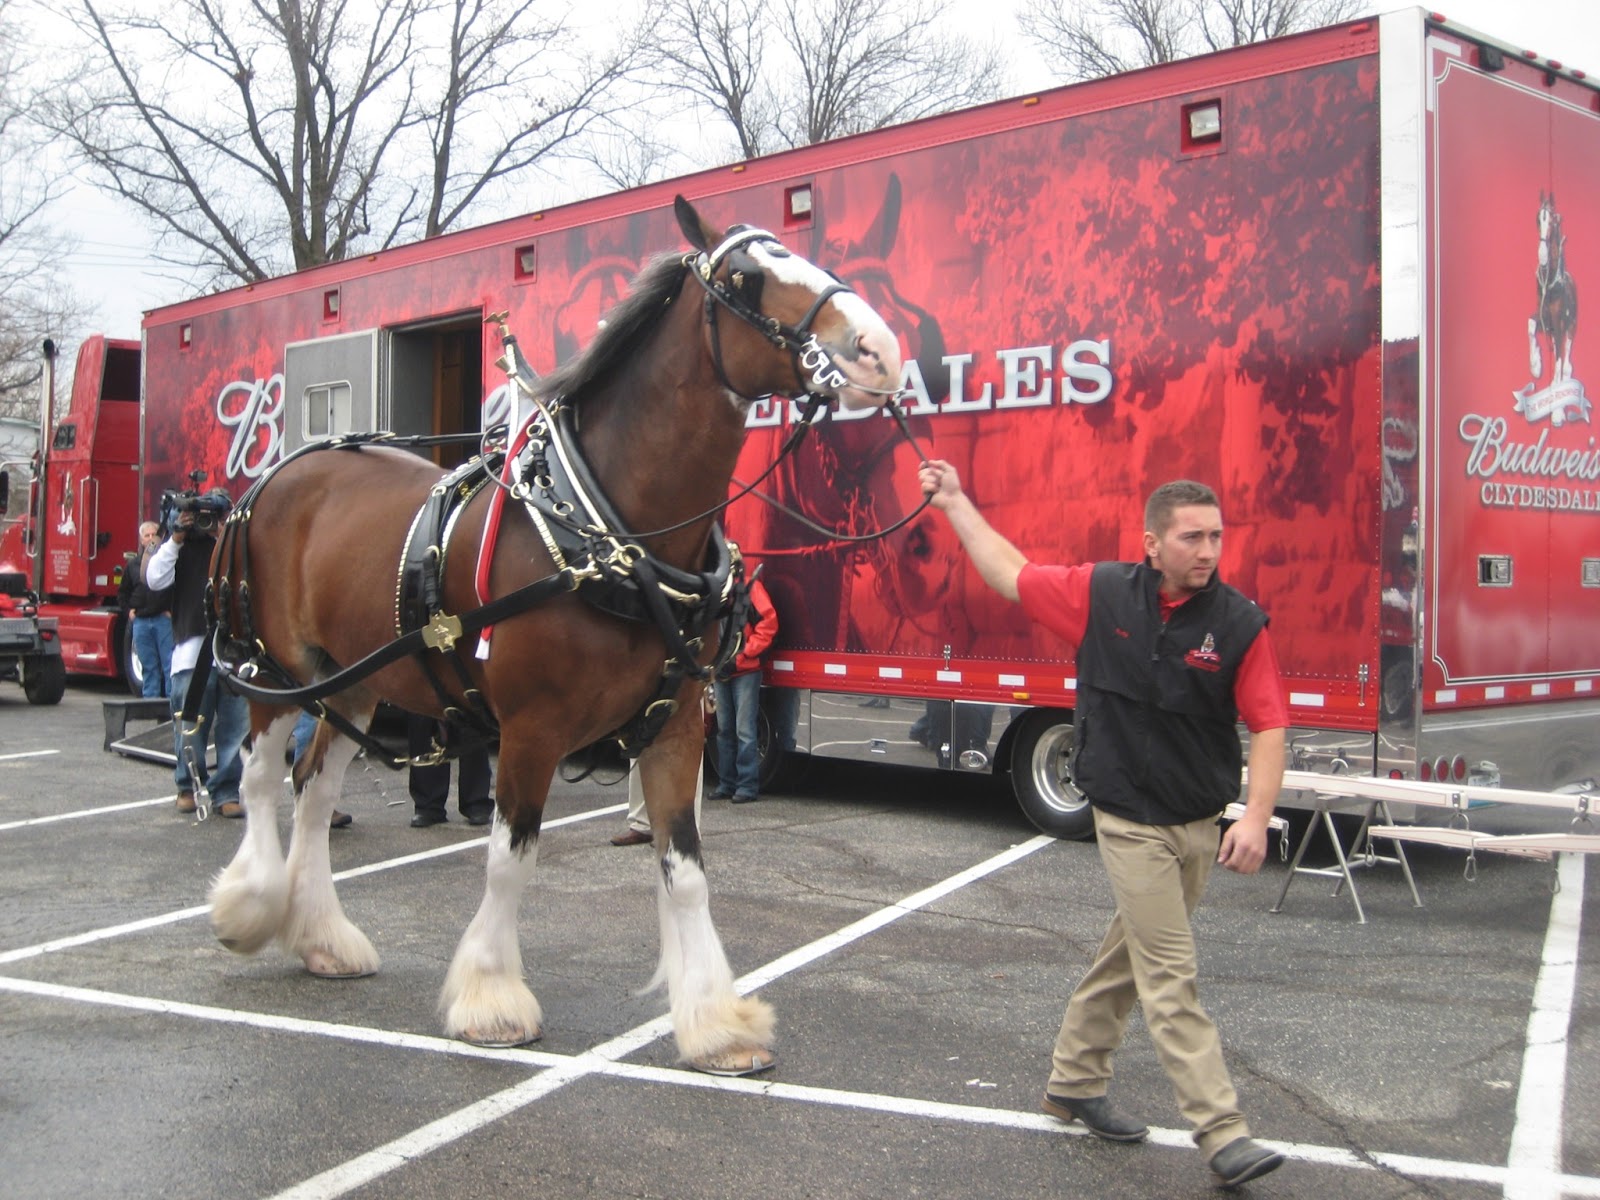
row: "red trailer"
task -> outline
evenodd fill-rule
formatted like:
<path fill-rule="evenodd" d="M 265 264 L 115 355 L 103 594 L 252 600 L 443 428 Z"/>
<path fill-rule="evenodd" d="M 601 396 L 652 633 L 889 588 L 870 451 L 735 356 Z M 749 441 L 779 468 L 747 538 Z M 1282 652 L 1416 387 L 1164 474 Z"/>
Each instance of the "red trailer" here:
<path fill-rule="evenodd" d="M 767 676 L 773 750 L 1009 774 L 1021 806 L 1043 830 L 1081 836 L 1090 824 L 1068 774 L 1074 682 L 1071 653 L 982 586 L 937 514 L 926 512 L 884 541 L 847 541 L 894 523 L 918 503 L 915 464 L 923 453 L 953 460 L 984 513 L 1033 558 L 1071 562 L 1137 556 L 1143 498 L 1157 482 L 1195 476 L 1219 490 L 1229 533 L 1223 575 L 1267 610 L 1290 691 L 1293 767 L 1477 780 L 1539 790 L 1592 787 L 1600 772 L 1600 641 L 1592 633 L 1600 592 L 1600 454 L 1581 377 L 1594 340 L 1577 320 L 1576 289 L 1600 271 L 1600 93 L 1580 72 L 1414 9 L 997 103 L 571 205 L 156 310 L 144 320 L 143 512 L 195 467 L 237 490 L 302 441 L 346 429 L 475 430 L 509 413 L 489 314 L 504 310 L 535 370 L 548 370 L 584 343 L 645 258 L 680 248 L 670 201 L 682 191 L 715 221 L 760 224 L 840 273 L 902 333 L 911 446 L 884 415 L 826 419 L 795 458 L 727 514 L 730 533 L 764 569 L 783 624 Z M 796 410 L 777 399 L 754 406 L 739 478 L 753 480 L 773 458 Z"/>

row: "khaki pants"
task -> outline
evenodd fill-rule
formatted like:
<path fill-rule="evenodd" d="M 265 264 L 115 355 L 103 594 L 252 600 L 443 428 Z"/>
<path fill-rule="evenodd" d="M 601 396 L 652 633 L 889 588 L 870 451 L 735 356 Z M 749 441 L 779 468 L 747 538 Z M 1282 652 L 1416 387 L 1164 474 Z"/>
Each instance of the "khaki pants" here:
<path fill-rule="evenodd" d="M 1220 830 L 1213 818 L 1176 826 L 1147 826 L 1094 810 L 1098 846 L 1112 885 L 1118 907 L 1090 969 L 1070 997 L 1055 1047 L 1049 1092 L 1078 1100 L 1104 1095 L 1112 1075 L 1112 1058 L 1125 1033 L 1128 1016 L 1136 999 L 1141 1003 L 1150 1035 L 1202 1153 L 1208 1158 L 1235 1138 L 1250 1135 L 1222 1056 L 1218 1032 L 1198 1000 L 1196 953 L 1189 918 L 1198 904 L 1219 848 Z"/>

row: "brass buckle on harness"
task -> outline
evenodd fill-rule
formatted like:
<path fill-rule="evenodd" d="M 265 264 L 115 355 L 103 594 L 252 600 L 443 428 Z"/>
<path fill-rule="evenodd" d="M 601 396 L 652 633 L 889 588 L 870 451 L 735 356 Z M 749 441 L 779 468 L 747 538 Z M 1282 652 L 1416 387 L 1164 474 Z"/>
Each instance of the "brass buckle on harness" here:
<path fill-rule="evenodd" d="M 603 536 L 607 549 L 596 556 L 598 562 L 604 566 L 618 571 L 623 574 L 630 573 L 637 562 L 646 557 L 646 550 L 638 543 L 624 543 L 614 536 L 607 534 Z"/>
<path fill-rule="evenodd" d="M 438 743 L 437 739 L 432 739 L 429 753 L 415 757 L 403 760 L 407 765 L 415 767 L 425 767 L 436 766 L 447 761 L 447 749 Z"/>
<path fill-rule="evenodd" d="M 463 628 L 459 617 L 441 612 L 434 614 L 427 626 L 422 629 L 422 639 L 429 648 L 445 652 L 453 650 L 456 642 L 463 634 Z"/>

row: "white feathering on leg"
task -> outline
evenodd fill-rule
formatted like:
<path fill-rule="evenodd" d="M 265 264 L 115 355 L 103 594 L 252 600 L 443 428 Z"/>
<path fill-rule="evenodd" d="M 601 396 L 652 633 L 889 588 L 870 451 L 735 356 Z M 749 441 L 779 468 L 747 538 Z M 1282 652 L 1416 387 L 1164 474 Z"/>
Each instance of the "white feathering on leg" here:
<path fill-rule="evenodd" d="M 662 937 L 661 959 L 651 986 L 666 983 L 674 1028 L 681 1057 L 692 1062 L 712 1058 L 734 1049 L 769 1045 L 775 1020 L 770 1007 L 756 998 L 739 996 L 734 989 L 732 972 L 709 913 L 709 887 L 700 865 L 670 849 L 662 860 L 657 889 L 658 908 Z"/>

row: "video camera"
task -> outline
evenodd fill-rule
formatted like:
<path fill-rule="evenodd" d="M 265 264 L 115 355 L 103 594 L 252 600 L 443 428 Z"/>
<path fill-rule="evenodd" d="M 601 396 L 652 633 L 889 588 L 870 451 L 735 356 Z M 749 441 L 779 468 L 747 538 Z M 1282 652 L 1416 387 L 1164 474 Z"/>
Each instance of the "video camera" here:
<path fill-rule="evenodd" d="M 185 489 L 167 489 L 161 496 L 158 523 L 162 537 L 166 536 L 176 527 L 180 514 L 193 513 L 193 522 L 185 528 L 205 536 L 212 536 L 231 511 L 233 504 L 231 498 L 220 489 L 202 493 L 199 488 L 207 477 L 207 472 L 197 469 L 188 474 L 192 487 Z"/>

